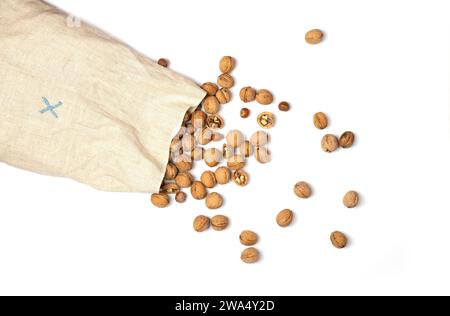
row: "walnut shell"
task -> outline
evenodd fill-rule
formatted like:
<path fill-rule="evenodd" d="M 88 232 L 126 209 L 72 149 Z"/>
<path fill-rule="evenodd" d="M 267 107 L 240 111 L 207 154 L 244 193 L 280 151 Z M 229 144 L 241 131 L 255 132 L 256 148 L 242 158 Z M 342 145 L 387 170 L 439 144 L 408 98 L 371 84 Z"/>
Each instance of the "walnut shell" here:
<path fill-rule="evenodd" d="M 230 75 L 226 73 L 225 73 L 223 74 L 222 74 L 218 77 L 217 82 L 221 87 L 229 89 L 233 87 L 234 85 L 234 78 Z"/>
<path fill-rule="evenodd" d="M 316 128 L 322 130 L 328 127 L 328 119 L 325 113 L 321 112 L 319 112 L 315 114 L 313 118 L 313 122 Z"/>
<path fill-rule="evenodd" d="M 218 216 L 214 216 L 211 220 L 211 225 L 213 229 L 217 231 L 222 231 L 224 230 L 228 227 L 229 223 L 229 218 L 223 215 L 216 215 Z"/>
<path fill-rule="evenodd" d="M 219 102 L 217 98 L 214 96 L 209 96 L 205 98 L 202 104 L 203 104 L 203 108 L 206 113 L 211 114 L 215 114 L 219 112 L 221 107 Z"/>
<path fill-rule="evenodd" d="M 198 131 L 197 130 L 196 136 L 198 143 L 202 145 L 206 145 L 210 143 L 212 141 L 213 131 L 209 128 L 204 128 Z"/>
<path fill-rule="evenodd" d="M 166 171 L 164 179 L 167 180 L 174 180 L 176 176 L 178 173 L 178 168 L 172 163 L 168 163 L 167 168 L 166 166 Z"/>
<path fill-rule="evenodd" d="M 175 194 L 179 192 L 180 191 L 180 187 L 175 183 L 167 183 L 163 185 L 160 190 L 160 193 L 171 194 Z"/>
<path fill-rule="evenodd" d="M 257 118 L 257 122 L 260 126 L 261 127 L 265 129 L 271 129 L 275 124 L 275 117 L 273 113 L 269 112 L 262 112 Z"/>
<path fill-rule="evenodd" d="M 202 182 L 198 181 L 194 181 L 191 187 L 191 193 L 194 199 L 198 200 L 202 200 L 206 198 L 207 192 L 206 188 Z"/>
<path fill-rule="evenodd" d="M 331 153 L 337 150 L 339 146 L 339 142 L 336 136 L 334 135 L 328 134 L 323 137 L 322 140 L 321 144 L 322 150 L 328 153 Z"/>
<path fill-rule="evenodd" d="M 191 121 L 195 129 L 196 128 L 201 128 L 205 127 L 206 124 L 207 116 L 203 111 L 197 110 L 198 111 L 194 111 L 191 116 Z"/>
<path fill-rule="evenodd" d="M 220 71 L 225 74 L 229 73 L 234 69 L 235 65 L 235 61 L 233 57 L 229 56 L 225 56 L 220 60 L 219 67 Z"/>
<path fill-rule="evenodd" d="M 255 248 L 251 247 L 244 250 L 241 254 L 241 259 L 244 263 L 251 264 L 255 263 L 260 260 L 260 255 L 259 251 Z"/>
<path fill-rule="evenodd" d="M 233 180 L 237 185 L 242 187 L 247 185 L 249 180 L 249 175 L 243 170 L 236 170 L 233 174 L 232 176 Z"/>
<path fill-rule="evenodd" d="M 255 245 L 258 241 L 258 236 L 255 232 L 248 230 L 246 230 L 242 232 L 239 237 L 241 244 L 245 245 L 246 246 L 250 246 Z"/>
<path fill-rule="evenodd" d="M 168 206 L 170 202 L 169 196 L 167 194 L 163 193 L 154 193 L 156 194 L 152 194 L 151 199 L 152 204 L 159 208 L 164 208 Z"/>
<path fill-rule="evenodd" d="M 175 159 L 175 164 L 178 169 L 180 172 L 187 171 L 191 170 L 193 167 L 193 163 L 191 158 L 190 155 L 183 154 Z"/>
<path fill-rule="evenodd" d="M 354 208 L 358 205 L 359 201 L 359 195 L 357 192 L 353 191 L 349 191 L 344 197 L 343 200 L 343 204 L 348 208 Z"/>
<path fill-rule="evenodd" d="M 223 197 L 219 194 L 215 192 L 211 192 L 213 193 L 208 194 L 206 198 L 205 203 L 206 207 L 210 209 L 217 209 L 223 206 Z"/>
<path fill-rule="evenodd" d="M 294 189 L 294 193 L 299 197 L 305 199 L 309 198 L 312 194 L 312 190 L 308 183 L 304 182 L 299 182 L 295 185 Z"/>
<path fill-rule="evenodd" d="M 193 224 L 193 227 L 196 232 L 203 232 L 209 229 L 210 225 L 210 221 L 209 217 L 202 215 L 195 217 Z"/>
<path fill-rule="evenodd" d="M 228 160 L 227 164 L 228 168 L 229 168 L 232 170 L 239 170 L 245 167 L 246 163 L 245 159 L 243 156 L 239 155 L 234 155 Z"/>
<path fill-rule="evenodd" d="M 181 188 L 187 188 L 191 186 L 194 180 L 194 177 L 188 172 L 181 172 L 176 176 L 175 180 L 176 184 Z"/>
<path fill-rule="evenodd" d="M 216 97 L 218 100 L 220 104 L 224 104 L 229 103 L 232 97 L 232 94 L 230 90 L 226 88 L 222 88 L 216 93 Z"/>
<path fill-rule="evenodd" d="M 206 91 L 209 96 L 213 96 L 217 93 L 218 89 L 218 87 L 215 83 L 209 82 L 202 84 L 201 88 Z"/>
<path fill-rule="evenodd" d="M 348 243 L 348 240 L 346 236 L 342 232 L 336 231 L 331 234 L 330 239 L 334 247 L 339 248 L 337 249 L 342 249 L 346 247 Z"/>
<path fill-rule="evenodd" d="M 322 31 L 318 29 L 315 29 L 308 31 L 305 36 L 305 41 L 309 44 L 318 44 L 322 41 L 324 36 Z"/>
<path fill-rule="evenodd" d="M 256 97 L 256 91 L 254 88 L 250 87 L 245 87 L 240 90 L 240 98 L 243 102 L 247 103 L 255 101 Z"/>
<path fill-rule="evenodd" d="M 256 95 L 256 100 L 259 104 L 264 105 L 268 105 L 272 103 L 274 99 L 274 98 L 271 92 L 265 89 L 261 89 L 263 90 L 259 90 Z"/>
<path fill-rule="evenodd" d="M 219 149 L 213 148 L 209 148 L 211 149 L 207 149 L 204 154 L 204 160 L 206 164 L 210 167 L 214 167 L 218 165 L 221 162 L 222 158 L 222 153 Z"/>
<path fill-rule="evenodd" d="M 289 209 L 285 209 L 278 214 L 276 220 L 278 225 L 282 227 L 288 227 L 292 222 L 294 217 L 294 213 L 290 210 Z"/>
<path fill-rule="evenodd" d="M 215 172 L 215 176 L 218 183 L 222 185 L 229 183 L 231 178 L 231 171 L 226 167 L 219 167 Z"/>
<path fill-rule="evenodd" d="M 206 171 L 204 172 L 203 172 L 200 179 L 203 184 L 208 188 L 213 188 L 217 185 L 217 181 L 215 175 L 215 173 L 211 171 Z"/>

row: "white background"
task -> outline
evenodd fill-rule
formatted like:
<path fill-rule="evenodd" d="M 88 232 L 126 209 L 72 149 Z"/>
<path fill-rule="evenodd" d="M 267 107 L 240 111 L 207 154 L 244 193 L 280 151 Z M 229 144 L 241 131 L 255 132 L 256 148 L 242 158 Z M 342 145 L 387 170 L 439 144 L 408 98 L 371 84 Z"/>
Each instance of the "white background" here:
<path fill-rule="evenodd" d="M 440 1 L 231 1 L 52 0 L 55 4 L 82 17 L 122 39 L 152 58 L 166 57 L 171 60 L 171 68 L 187 75 L 199 82 L 214 81 L 218 74 L 218 61 L 222 55 L 237 57 L 235 96 L 240 87 L 247 85 L 273 90 L 278 101 L 288 100 L 294 109 L 288 113 L 278 113 L 275 104 L 269 107 L 251 104 L 253 116 L 245 121 L 239 117 L 240 103 L 237 97 L 222 110 L 228 128 L 238 128 L 249 134 L 257 129 L 255 118 L 259 111 L 270 109 L 277 113 L 277 127 L 271 131 L 273 163 L 260 165 L 252 161 L 247 168 L 252 182 L 244 189 L 231 184 L 216 189 L 226 197 L 226 205 L 218 212 L 205 209 L 204 203 L 190 199 L 187 203 L 160 210 L 150 204 L 148 195 L 103 193 L 66 179 L 49 178 L 0 165 L 0 294 L 250 295 L 419 294 L 450 294 L 449 215 L 449 32 L 448 11 Z M 332 123 L 326 132 L 338 134 L 349 129 L 357 134 L 358 141 L 353 149 L 325 155 L 320 148 L 320 139 L 326 133 L 313 128 L 312 115 L 319 110 L 328 113 Z M 258 247 L 264 256 L 258 265 L 245 265 L 240 260 L 241 246 L 237 237 L 242 229 L 255 230 L 262 237 Z M 198 234 L 192 230 L 192 219 L 199 214 L 213 215 L 221 213 L 228 215 L 233 223 L 227 231 Z M 282 208 L 292 208 L 296 214 L 295 224 L 287 229 L 278 228 L 273 219 Z M 350 248 L 339 251 L 330 246 L 329 233 L 342 229 L 351 239 Z M 315 195 L 309 200 L 299 200 L 292 192 L 293 185 L 300 180 L 311 182 Z M 350 211 L 342 206 L 342 194 L 351 189 L 361 192 L 362 205 Z M 326 40 L 318 46 L 306 45 L 303 38 L 307 30 L 321 27 L 326 33 Z M 206 169 L 202 162 L 195 173 Z"/>

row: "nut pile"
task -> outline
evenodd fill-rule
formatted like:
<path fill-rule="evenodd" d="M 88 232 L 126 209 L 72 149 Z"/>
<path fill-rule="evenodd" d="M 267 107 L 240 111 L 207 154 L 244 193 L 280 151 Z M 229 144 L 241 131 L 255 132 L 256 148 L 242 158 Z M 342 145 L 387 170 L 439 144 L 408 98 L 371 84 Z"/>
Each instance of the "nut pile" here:
<path fill-rule="evenodd" d="M 223 106 L 232 100 L 232 88 L 236 85 L 232 73 L 236 64 L 234 57 L 226 56 L 221 59 L 219 64 L 220 74 L 215 82 L 206 82 L 200 86 L 207 94 L 195 111 L 186 113 L 181 129 L 172 141 L 170 147 L 170 157 L 160 192 L 151 196 L 151 201 L 157 208 L 164 208 L 170 205 L 170 195 L 174 195 L 175 202 L 184 203 L 188 196 L 182 189 L 187 189 L 194 200 L 204 201 L 206 208 L 218 211 L 224 204 L 224 197 L 214 190 L 220 186 L 234 182 L 238 187 L 248 186 L 250 176 L 245 170 L 247 159 L 252 157 L 262 165 L 271 161 L 271 153 L 267 147 L 271 136 L 265 131 L 274 127 L 276 122 L 275 116 L 272 112 L 264 111 L 258 114 L 256 122 L 264 130 L 258 130 L 247 140 L 239 130 L 231 130 L 225 135 L 219 132 L 225 127 L 225 120 L 218 114 Z M 239 237 L 240 243 L 246 247 L 241 254 L 241 261 L 249 264 L 257 262 L 260 258 L 260 252 L 255 246 L 258 242 L 259 236 L 251 230 L 244 230 Z M 193 227 L 196 232 L 204 232 L 211 228 L 216 231 L 222 231 L 228 228 L 230 221 L 226 215 L 205 216 L 200 214 L 193 220 Z M 240 88 L 239 97 L 244 104 L 255 102 L 264 107 L 274 102 L 274 95 L 268 89 L 257 89 L 250 86 Z M 340 137 L 330 134 L 324 135 L 321 142 L 322 150 L 328 153 L 334 152 L 339 148 L 347 149 L 353 146 L 355 139 L 355 134 L 347 130 Z M 278 213 L 275 219 L 279 227 L 286 228 L 293 224 L 295 213 L 290 209 L 284 209 Z M 313 194 L 313 190 L 307 182 L 301 181 L 294 185 L 294 192 L 297 197 L 308 200 Z M 330 236 L 331 245 L 340 249 L 347 247 L 348 240 L 344 233 L 335 230 Z M 349 191 L 343 198 L 343 205 L 348 208 L 356 208 L 359 202 L 359 194 L 355 191 Z M 313 118 L 313 125 L 320 130 L 325 130 L 329 124 L 327 114 L 318 111 Z M 312 30 L 305 35 L 306 43 L 317 44 L 323 40 L 323 33 L 319 30 Z M 196 179 L 192 173 L 195 161 L 207 169 L 202 172 L 200 178 Z M 283 100 L 278 106 L 279 112 L 287 112 L 291 110 L 291 105 Z M 246 106 L 240 109 L 240 117 L 244 119 L 250 117 L 251 112 Z M 161 59 L 157 62 L 162 66 L 167 67 L 169 63 L 166 59 Z M 225 141 L 217 146 L 213 144 Z"/>

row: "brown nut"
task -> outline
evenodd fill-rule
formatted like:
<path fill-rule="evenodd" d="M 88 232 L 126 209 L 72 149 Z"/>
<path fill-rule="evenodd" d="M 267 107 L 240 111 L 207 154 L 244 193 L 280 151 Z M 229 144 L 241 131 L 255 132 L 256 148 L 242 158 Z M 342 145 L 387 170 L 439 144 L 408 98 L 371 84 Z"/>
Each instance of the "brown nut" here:
<path fill-rule="evenodd" d="M 263 90 L 259 90 L 256 95 L 256 100 L 259 104 L 264 105 L 268 105 L 272 103 L 274 99 L 274 98 L 271 92 L 265 89 L 261 89 Z"/>
<path fill-rule="evenodd" d="M 221 87 L 229 89 L 233 87 L 234 85 L 234 78 L 230 75 L 225 73 L 223 74 L 222 74 L 218 77 L 217 82 Z"/>
<path fill-rule="evenodd" d="M 191 134 L 189 135 L 193 135 L 195 132 L 195 128 L 193 124 L 192 123 L 188 123 L 186 126 L 186 133 Z"/>
<path fill-rule="evenodd" d="M 252 135 L 250 141 L 253 146 L 257 147 L 261 147 L 266 145 L 269 141 L 269 136 L 266 132 L 262 131 L 258 131 Z"/>
<path fill-rule="evenodd" d="M 348 131 L 343 134 L 342 135 L 339 140 L 339 144 L 342 148 L 347 149 L 352 147 L 354 143 L 355 137 L 354 133 Z"/>
<path fill-rule="evenodd" d="M 219 194 L 215 192 L 211 192 L 213 193 L 208 194 L 206 198 L 205 203 L 206 207 L 210 209 L 217 209 L 223 206 L 223 197 Z"/>
<path fill-rule="evenodd" d="M 180 187 L 175 183 L 167 183 L 163 185 L 160 190 L 160 193 L 171 194 L 175 194 L 179 192 L 180 191 Z"/>
<path fill-rule="evenodd" d="M 224 230 L 228 227 L 229 223 L 229 218 L 223 215 L 216 215 L 218 216 L 214 216 L 211 220 L 211 224 L 212 228 L 216 231 L 222 231 Z"/>
<path fill-rule="evenodd" d="M 249 264 L 253 264 L 259 261 L 260 257 L 260 255 L 259 251 L 255 248 L 251 247 L 244 250 L 241 254 L 241 259 L 244 263 Z"/>
<path fill-rule="evenodd" d="M 249 178 L 248 174 L 245 171 L 241 170 L 236 170 L 233 174 L 233 176 L 232 177 L 234 182 L 239 186 L 245 186 L 248 184 Z"/>
<path fill-rule="evenodd" d="M 280 103 L 279 106 L 279 110 L 283 112 L 288 112 L 290 109 L 290 104 L 287 102 L 284 101 Z"/>
<path fill-rule="evenodd" d="M 209 217 L 202 215 L 195 217 L 193 224 L 193 227 L 196 232 L 203 232 L 209 229 L 210 225 L 210 221 Z"/>
<path fill-rule="evenodd" d="M 199 181 L 194 181 L 191 187 L 191 193 L 194 199 L 198 200 L 202 200 L 206 197 L 207 193 L 206 187 L 205 187 L 203 183 Z"/>
<path fill-rule="evenodd" d="M 189 134 L 184 134 L 181 139 L 183 151 L 191 152 L 195 147 L 195 143 L 196 144 L 194 136 L 193 136 Z"/>
<path fill-rule="evenodd" d="M 235 61 L 233 57 L 229 56 L 224 56 L 220 61 L 219 67 L 221 72 L 225 74 L 229 73 L 234 69 L 235 65 Z"/>
<path fill-rule="evenodd" d="M 323 40 L 323 36 L 324 36 L 322 31 L 318 29 L 314 29 L 309 31 L 308 31 L 305 36 L 305 39 L 308 44 L 318 44 Z"/>
<path fill-rule="evenodd" d="M 184 154 L 176 158 L 175 163 L 176 166 L 180 172 L 192 170 L 193 164 L 191 157 L 188 155 Z"/>
<path fill-rule="evenodd" d="M 223 153 L 223 157 L 227 159 L 228 159 L 234 155 L 235 151 L 235 150 L 232 146 L 225 144 L 223 144 L 222 149 Z"/>
<path fill-rule="evenodd" d="M 328 152 L 326 153 L 331 153 L 337 150 L 339 146 L 339 143 L 337 137 L 333 135 L 329 134 L 323 137 L 321 144 L 323 151 Z"/>
<path fill-rule="evenodd" d="M 168 206 L 170 201 L 169 197 L 167 194 L 163 193 L 156 193 L 151 195 L 151 203 L 152 201 L 153 205 L 159 208 L 164 208 Z"/>
<path fill-rule="evenodd" d="M 203 184 L 208 188 L 213 188 L 216 186 L 217 182 L 215 175 L 215 173 L 211 171 L 206 171 L 204 172 L 203 172 L 200 179 Z"/>
<path fill-rule="evenodd" d="M 204 154 L 204 160 L 206 164 L 210 167 L 214 167 L 218 165 L 221 162 L 222 158 L 222 152 L 219 150 L 215 148 L 209 148 L 211 149 L 207 149 Z"/>
<path fill-rule="evenodd" d="M 258 116 L 257 121 L 258 123 L 262 128 L 269 129 L 273 127 L 275 123 L 275 117 L 273 113 L 269 112 L 263 112 Z"/>
<path fill-rule="evenodd" d="M 219 102 L 217 98 L 214 96 L 207 96 L 204 100 L 202 104 L 203 104 L 203 108 L 206 113 L 211 114 L 215 114 L 219 112 L 221 107 Z"/>
<path fill-rule="evenodd" d="M 182 144 L 181 140 L 177 137 L 173 139 L 172 140 L 170 146 L 170 151 L 173 153 L 180 153 L 180 152 L 182 148 Z"/>
<path fill-rule="evenodd" d="M 316 128 L 322 130 L 328 127 L 328 119 L 325 113 L 321 112 L 319 112 L 315 114 L 313 118 L 313 122 Z"/>
<path fill-rule="evenodd" d="M 164 58 L 160 58 L 162 59 L 159 59 L 157 63 L 161 66 L 167 68 L 169 65 L 169 60 Z"/>
<path fill-rule="evenodd" d="M 303 182 L 298 182 L 294 187 L 294 193 L 299 197 L 305 199 L 309 198 L 312 194 L 312 190 L 309 184 L 305 182 L 301 181 Z"/>
<path fill-rule="evenodd" d="M 249 157 L 253 154 L 253 147 L 250 141 L 245 141 L 241 144 L 240 149 L 240 154 L 243 156 L 248 158 Z"/>
<path fill-rule="evenodd" d="M 200 130 L 196 133 L 196 135 L 198 143 L 202 145 L 206 145 L 210 143 L 212 140 L 213 131 L 209 128 L 205 128 Z"/>
<path fill-rule="evenodd" d="M 359 195 L 357 192 L 353 191 L 349 191 L 344 197 L 343 200 L 343 204 L 348 208 L 354 208 L 358 205 L 359 201 Z"/>
<path fill-rule="evenodd" d="M 196 161 L 203 160 L 204 150 L 202 147 L 197 147 L 191 152 L 191 156 L 192 160 Z"/>
<path fill-rule="evenodd" d="M 183 123 L 185 123 L 191 120 L 191 114 L 188 110 L 185 114 L 185 115 L 183 119 Z"/>
<path fill-rule="evenodd" d="M 230 90 L 226 88 L 222 88 L 216 93 L 216 97 L 218 100 L 220 104 L 225 104 L 229 102 L 230 102 L 232 95 Z"/>
<path fill-rule="evenodd" d="M 250 110 L 247 108 L 242 108 L 240 112 L 241 119 L 242 118 L 248 118 L 250 115 Z"/>
<path fill-rule="evenodd" d="M 215 142 L 217 142 L 223 140 L 224 138 L 223 134 L 217 132 L 213 132 L 211 140 Z"/>
<path fill-rule="evenodd" d="M 218 183 L 222 185 L 229 183 L 231 178 L 231 171 L 226 167 L 219 167 L 215 172 L 215 176 Z"/>
<path fill-rule="evenodd" d="M 264 147 L 257 147 L 255 151 L 255 157 L 258 162 L 263 164 L 268 163 L 271 161 L 271 154 L 269 150 Z"/>
<path fill-rule="evenodd" d="M 246 230 L 241 233 L 239 238 L 242 245 L 248 246 L 252 246 L 256 244 L 258 241 L 258 236 L 255 232 L 248 230 Z"/>
<path fill-rule="evenodd" d="M 175 198 L 176 202 L 180 203 L 184 203 L 185 202 L 187 198 L 187 194 L 181 191 L 179 192 L 177 192 Z"/>
<path fill-rule="evenodd" d="M 242 133 L 240 131 L 236 130 L 233 130 L 229 132 L 226 137 L 227 143 L 229 145 L 235 148 L 239 147 L 244 141 L 244 137 Z"/>
<path fill-rule="evenodd" d="M 346 236 L 342 232 L 336 231 L 331 234 L 330 239 L 334 247 L 339 248 L 337 249 L 342 249 L 346 247 L 348 243 L 348 240 Z"/>
<path fill-rule="evenodd" d="M 205 91 L 206 91 L 209 96 L 213 96 L 216 95 L 217 91 L 218 91 L 218 87 L 215 83 L 209 82 L 205 83 L 200 87 Z"/>
<path fill-rule="evenodd" d="M 194 177 L 188 172 L 181 172 L 176 176 L 175 180 L 177 185 L 181 188 L 187 188 L 191 186 L 194 180 Z"/>
<path fill-rule="evenodd" d="M 255 101 L 256 97 L 256 91 L 254 88 L 250 87 L 245 87 L 240 90 L 240 98 L 243 102 L 247 103 Z"/>
<path fill-rule="evenodd" d="M 166 171 L 164 179 L 167 180 L 174 180 L 176 176 L 178 173 L 178 168 L 172 163 L 168 163 L 167 168 L 166 166 Z"/>
<path fill-rule="evenodd" d="M 209 129 L 222 129 L 225 125 L 224 119 L 220 116 L 216 114 L 215 115 L 211 115 L 207 117 L 206 123 Z"/>
<path fill-rule="evenodd" d="M 239 170 L 245 167 L 246 163 L 245 159 L 243 156 L 239 155 L 234 155 L 228 160 L 227 164 L 228 168 L 229 168 L 232 170 Z"/>
<path fill-rule="evenodd" d="M 276 220 L 278 225 L 282 227 L 286 227 L 290 226 L 292 222 L 294 217 L 294 213 L 290 210 L 289 209 L 285 209 L 278 214 Z"/>
<path fill-rule="evenodd" d="M 197 110 L 198 111 L 194 111 L 191 116 L 191 121 L 195 129 L 196 128 L 201 128 L 205 127 L 206 123 L 207 115 L 203 111 Z"/>

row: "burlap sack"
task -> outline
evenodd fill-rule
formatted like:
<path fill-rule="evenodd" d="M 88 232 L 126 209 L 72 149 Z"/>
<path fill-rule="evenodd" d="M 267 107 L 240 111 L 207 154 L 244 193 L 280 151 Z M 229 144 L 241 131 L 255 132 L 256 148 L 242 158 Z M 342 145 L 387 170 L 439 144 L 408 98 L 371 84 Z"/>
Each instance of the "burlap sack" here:
<path fill-rule="evenodd" d="M 190 80 L 158 65 L 129 47 L 95 28 L 84 23 L 79 24 L 65 13 L 40 0 L 0 0 L 0 160 L 13 166 L 47 175 L 67 177 L 106 191 L 155 192 L 159 190 L 169 155 L 169 144 L 179 128 L 186 111 L 198 105 L 204 96 L 204 92 Z"/>

